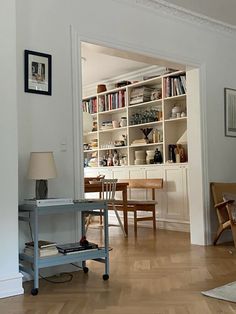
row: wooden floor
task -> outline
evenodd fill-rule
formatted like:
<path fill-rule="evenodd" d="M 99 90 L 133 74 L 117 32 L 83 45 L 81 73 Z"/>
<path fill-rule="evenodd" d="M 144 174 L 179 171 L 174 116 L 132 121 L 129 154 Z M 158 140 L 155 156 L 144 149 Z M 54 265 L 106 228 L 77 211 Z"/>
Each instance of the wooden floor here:
<path fill-rule="evenodd" d="M 103 281 L 102 276 L 104 269 L 104 265 L 90 261 L 88 265 L 90 270 L 87 275 L 81 271 L 73 273 L 74 277 L 71 282 L 63 284 L 54 284 L 41 280 L 40 285 L 39 296 L 30 296 L 31 282 L 25 283 L 25 295 L 0 300 L 0 314 L 7 314 L 60 314 L 119 314 L 181 314 L 236 313 L 236 304 L 202 296 L 200 291 L 210 289 L 236 280 L 236 253 L 232 245 L 212 247 L 190 246 L 189 235 L 185 233 L 158 230 L 154 235 L 152 229 L 144 228 L 139 228 L 137 241 L 133 238 L 132 228 L 128 239 L 123 237 L 119 228 L 112 227 L 110 231 L 110 246 L 114 249 L 110 252 L 111 264 L 110 280 Z M 90 227 L 88 233 L 88 240 L 100 242 L 100 230 Z"/>

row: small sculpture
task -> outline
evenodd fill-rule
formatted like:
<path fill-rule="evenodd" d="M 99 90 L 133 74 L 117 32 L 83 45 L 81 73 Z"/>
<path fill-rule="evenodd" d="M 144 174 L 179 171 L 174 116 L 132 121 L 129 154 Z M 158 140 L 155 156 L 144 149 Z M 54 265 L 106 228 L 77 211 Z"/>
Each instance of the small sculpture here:
<path fill-rule="evenodd" d="M 143 132 L 144 136 L 144 138 L 146 142 L 146 143 L 150 143 L 149 142 L 148 136 L 153 129 L 154 128 L 141 128 L 143 129 L 139 129 Z"/>

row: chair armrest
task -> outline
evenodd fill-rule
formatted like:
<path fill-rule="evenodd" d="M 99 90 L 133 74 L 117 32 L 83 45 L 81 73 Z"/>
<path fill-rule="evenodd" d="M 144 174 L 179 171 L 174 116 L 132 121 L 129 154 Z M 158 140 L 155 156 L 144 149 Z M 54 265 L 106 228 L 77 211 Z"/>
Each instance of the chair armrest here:
<path fill-rule="evenodd" d="M 234 203 L 234 200 L 227 200 L 225 201 L 224 201 L 220 203 L 214 205 L 214 207 L 219 209 L 224 208 L 227 204 L 231 204 Z"/>

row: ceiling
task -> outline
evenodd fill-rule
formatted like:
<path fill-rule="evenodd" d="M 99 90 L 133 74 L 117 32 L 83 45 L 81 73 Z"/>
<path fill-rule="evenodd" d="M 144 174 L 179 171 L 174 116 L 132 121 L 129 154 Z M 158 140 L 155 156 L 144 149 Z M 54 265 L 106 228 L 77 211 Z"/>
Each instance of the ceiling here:
<path fill-rule="evenodd" d="M 82 76 L 83 86 L 99 82 L 101 83 L 108 80 L 113 77 L 119 76 L 128 72 L 139 70 L 146 67 L 151 65 L 146 63 L 128 59 L 126 58 L 108 54 L 108 52 L 106 48 L 91 44 L 87 43 L 82 43 L 81 47 L 82 65 Z"/>
<path fill-rule="evenodd" d="M 81 45 L 82 67 L 82 80 L 83 86 L 88 86 L 97 83 L 101 83 L 115 77 L 128 73 L 149 67 L 151 65 L 164 66 L 182 70 L 181 65 L 172 64 L 168 63 L 164 60 L 160 60 L 150 57 L 137 54 L 100 46 L 84 42 Z M 215 20 L 234 26 L 236 26 L 236 0 L 166 0 L 163 2 L 167 2 L 172 5 L 180 7 L 198 14 L 203 15 Z"/>
<path fill-rule="evenodd" d="M 173 4 L 194 12 L 211 18 L 222 22 L 228 24 L 232 24 L 230 25 L 236 26 L 236 0 L 166 0 L 166 2 Z"/>
<path fill-rule="evenodd" d="M 156 69 L 163 67 L 167 67 L 176 69 L 180 69 L 184 70 L 183 64 L 182 65 L 152 57 L 126 51 L 100 46 L 82 41 L 81 45 L 81 49 L 82 77 L 82 81 L 83 87 L 97 83 L 102 83 L 113 78 L 132 72 L 147 68 L 151 69 L 150 66 L 157 66 Z"/>

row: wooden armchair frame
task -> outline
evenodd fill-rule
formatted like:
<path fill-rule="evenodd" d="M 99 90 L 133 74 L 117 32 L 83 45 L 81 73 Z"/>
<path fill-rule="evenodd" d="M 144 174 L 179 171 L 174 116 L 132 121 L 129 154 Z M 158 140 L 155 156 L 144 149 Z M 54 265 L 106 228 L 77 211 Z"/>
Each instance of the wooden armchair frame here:
<path fill-rule="evenodd" d="M 214 207 L 215 207 L 218 219 L 219 225 L 216 235 L 214 239 L 213 244 L 216 245 L 218 240 L 223 232 L 228 229 L 231 229 L 235 247 L 236 247 L 236 223 L 234 219 L 233 218 L 232 213 L 234 200 L 228 200 L 224 201 L 223 199 L 223 195 L 226 194 L 235 194 L 236 196 L 236 183 L 225 183 L 213 182 L 210 184 L 214 203 Z"/>

